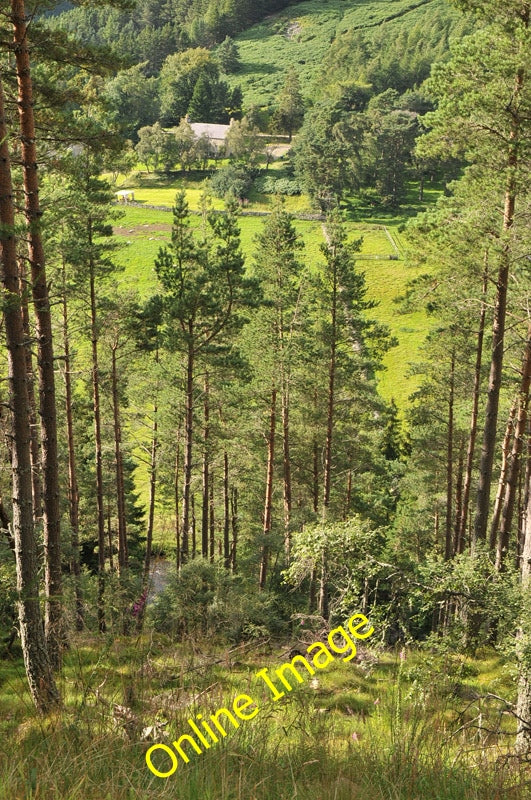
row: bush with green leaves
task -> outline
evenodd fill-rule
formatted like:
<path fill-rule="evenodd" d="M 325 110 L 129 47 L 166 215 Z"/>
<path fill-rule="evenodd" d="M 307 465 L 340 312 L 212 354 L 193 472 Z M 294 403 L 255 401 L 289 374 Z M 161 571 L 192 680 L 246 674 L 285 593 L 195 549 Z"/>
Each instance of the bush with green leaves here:
<path fill-rule="evenodd" d="M 212 191 L 215 196 L 225 199 L 231 196 L 241 200 L 247 198 L 252 184 L 252 178 L 244 168 L 236 166 L 232 164 L 228 164 L 216 172 L 210 180 L 210 186 Z"/>
<path fill-rule="evenodd" d="M 300 195 L 302 191 L 302 188 L 298 180 L 286 178 L 275 178 L 270 175 L 257 179 L 255 182 L 255 188 L 259 193 L 281 195 L 291 196 Z"/>
<path fill-rule="evenodd" d="M 227 641 L 239 641 L 247 639 L 259 638 L 283 631 L 285 624 L 280 617 L 275 595 L 265 592 L 258 594 L 249 591 L 249 582 L 239 575 L 233 575 L 221 565 L 210 563 L 202 559 L 195 559 L 182 567 L 180 571 L 172 570 L 165 587 L 148 609 L 148 617 L 156 630 L 181 639 L 185 637 L 207 637 L 220 636 Z"/>

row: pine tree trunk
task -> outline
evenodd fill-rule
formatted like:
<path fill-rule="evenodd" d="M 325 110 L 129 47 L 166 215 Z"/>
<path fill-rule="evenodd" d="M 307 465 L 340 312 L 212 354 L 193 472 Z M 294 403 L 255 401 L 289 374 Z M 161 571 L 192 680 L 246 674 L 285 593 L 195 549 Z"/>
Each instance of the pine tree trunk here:
<path fill-rule="evenodd" d="M 158 434 L 158 403 L 156 398 L 153 408 L 153 420 L 150 465 L 150 483 L 148 513 L 148 523 L 146 537 L 146 549 L 144 562 L 143 581 L 144 591 L 148 585 L 150 572 L 152 552 L 156 494 L 157 472 Z"/>
<path fill-rule="evenodd" d="M 29 408 L 25 352 L 25 339 L 22 321 L 15 234 L 15 223 L 8 137 L 5 120 L 3 88 L 0 82 L 0 187 L 0 250 L 1 280 L 5 294 L 3 308 L 8 360 L 9 399 L 12 417 L 12 436 L 11 457 L 13 504 L 13 529 L 17 574 L 17 606 L 21 639 L 25 668 L 32 700 L 39 711 L 46 712 L 59 705 L 60 700 L 51 669 L 42 624 L 38 592 L 39 580 L 33 517 L 33 492 L 31 472 Z"/>
<path fill-rule="evenodd" d="M 204 417 L 203 440 L 203 454 L 202 499 L 202 518 L 201 522 L 202 528 L 202 557 L 208 560 L 209 550 L 209 503 L 210 499 L 209 484 L 209 460 L 210 456 L 209 449 L 209 436 L 210 432 L 209 421 L 209 391 L 208 372 L 205 377 L 204 390 Z"/>
<path fill-rule="evenodd" d="M 489 543 L 490 550 L 495 550 L 502 505 L 502 501 L 507 473 L 509 460 L 510 449 L 514 426 L 514 422 L 517 406 L 517 400 L 512 405 L 509 415 L 501 448 L 502 456 L 497 492 L 494 504 L 490 530 Z"/>
<path fill-rule="evenodd" d="M 127 569 L 128 563 L 127 528 L 124 484 L 123 461 L 121 442 L 121 427 L 117 367 L 117 344 L 111 348 L 111 368 L 112 398 L 114 429 L 115 464 L 117 510 L 118 534 L 118 575 L 123 576 Z"/>
<path fill-rule="evenodd" d="M 335 386 L 336 364 L 337 332 L 337 316 L 338 282 L 337 269 L 334 263 L 331 312 L 331 333 L 329 367 L 328 397 L 327 408 L 327 428 L 325 448 L 323 506 L 322 512 L 323 522 L 326 520 L 330 501 L 331 475 L 332 446 L 335 406 Z M 319 612 L 323 618 L 328 619 L 328 602 L 326 552 L 326 547 L 322 553 L 318 604 Z"/>
<path fill-rule="evenodd" d="M 456 553 L 464 553 L 466 537 L 466 529 L 469 513 L 469 506 L 477 430 L 479 402 L 481 383 L 481 372 L 486 311 L 486 302 L 488 283 L 488 267 L 487 262 L 488 254 L 485 252 L 485 268 L 483 278 L 483 287 L 481 308 L 476 349 L 476 358 L 474 372 L 473 403 L 470 426 L 462 500 L 462 506 L 460 514 L 460 522 L 457 539 Z"/>
<path fill-rule="evenodd" d="M 273 484 L 274 454 L 276 419 L 276 403 L 277 391 L 273 386 L 271 396 L 270 419 L 270 427 L 268 441 L 266 485 L 264 513 L 263 528 L 263 541 L 261 555 L 259 586 L 261 590 L 265 589 L 269 562 L 270 545 L 269 540 L 272 524 L 272 506 Z"/>
<path fill-rule="evenodd" d="M 214 563 L 215 551 L 215 516 L 214 493 L 214 474 L 212 471 L 210 474 L 209 499 L 209 559 L 211 563 Z"/>
<path fill-rule="evenodd" d="M 22 297 L 22 315 L 26 346 L 25 350 L 26 362 L 31 438 L 30 447 L 32 466 L 33 506 L 34 518 L 36 522 L 42 519 L 43 510 L 42 503 L 41 460 L 37 413 L 37 406 L 35 400 L 33 359 L 31 345 L 32 341 L 27 296 L 27 282 L 24 258 L 19 258 L 20 289 Z"/>
<path fill-rule="evenodd" d="M 496 565 L 498 570 L 501 570 L 508 550 L 510 534 L 514 512 L 516 493 L 525 433 L 527 425 L 527 419 L 529 400 L 529 393 L 531 381 L 531 323 L 529 326 L 525 352 L 522 367 L 522 373 L 513 443 L 505 487 L 497 552 Z"/>
<path fill-rule="evenodd" d="M 452 547 L 452 530 L 453 508 L 453 447 L 454 425 L 454 391 L 455 369 L 455 350 L 453 350 L 451 356 L 450 371 L 450 381 L 448 403 L 447 457 L 446 460 L 446 504 L 445 527 L 445 560 L 451 559 L 453 554 Z"/>
<path fill-rule="evenodd" d="M 289 565 L 291 552 L 291 535 L 290 524 L 292 501 L 291 468 L 290 443 L 289 416 L 289 388 L 286 376 L 283 376 L 282 401 L 282 419 L 283 441 L 283 492 L 284 514 L 284 536 L 286 560 Z"/>
<path fill-rule="evenodd" d="M 224 475 L 223 486 L 224 508 L 223 542 L 224 556 L 224 565 L 226 569 L 230 569 L 231 565 L 230 540 L 230 525 L 231 521 L 230 514 L 230 501 L 229 478 L 229 470 L 228 455 L 226 451 L 224 453 Z"/>
<path fill-rule="evenodd" d="M 231 570 L 234 575 L 237 571 L 237 555 L 238 533 L 238 492 L 236 487 L 233 487 L 231 493 L 231 519 L 232 535 L 231 558 Z"/>
<path fill-rule="evenodd" d="M 453 554 L 457 554 L 459 531 L 461 521 L 460 516 L 462 512 L 463 473 L 464 463 L 463 464 L 464 454 L 464 442 L 462 438 L 460 444 L 456 479 L 455 484 L 455 518 L 453 534 Z"/>
<path fill-rule="evenodd" d="M 503 247 L 497 279 L 493 328 L 491 361 L 483 437 L 473 538 L 475 542 L 486 540 L 494 456 L 495 451 L 500 391 L 503 365 L 509 273 L 511 258 L 511 246 L 508 240 Z M 509 174 L 505 191 L 504 214 L 502 233 L 506 240 L 513 225 L 515 212 L 517 185 L 516 176 L 519 158 L 521 120 L 518 114 L 514 112 L 509 140 L 507 164 Z M 515 77 L 515 85 L 511 103 L 513 108 L 518 108 L 520 96 L 523 88 L 524 70 L 520 69 Z"/>
<path fill-rule="evenodd" d="M 185 434 L 183 474 L 183 492 L 181 538 L 181 553 L 180 562 L 183 566 L 189 559 L 189 544 L 191 501 L 192 465 L 193 447 L 193 403 L 194 381 L 194 366 L 193 331 L 190 329 L 187 355 L 186 376 Z"/>
<path fill-rule="evenodd" d="M 326 516 L 330 499 L 332 444 L 335 406 L 335 385 L 336 363 L 337 333 L 337 297 L 338 291 L 337 274 L 337 270 L 334 266 L 332 295 L 331 316 L 331 338 L 329 364 L 328 399 L 327 408 L 327 427 L 325 449 L 324 472 L 323 511 L 323 520 Z"/>
<path fill-rule="evenodd" d="M 531 641 L 531 469 L 527 475 L 528 483 L 526 487 L 527 501 L 524 544 L 522 558 L 521 583 L 524 605 L 522 612 L 522 622 L 518 637 L 519 677 L 516 711 L 518 717 L 516 743 L 516 752 L 523 756 L 531 754 L 531 664 L 529 658 L 529 645 Z"/>
<path fill-rule="evenodd" d="M 96 494 L 98 537 L 98 597 L 97 601 L 99 630 L 103 634 L 106 630 L 104 601 L 105 585 L 105 519 L 103 477 L 100 399 L 97 314 L 95 282 L 95 267 L 92 255 L 93 238 L 92 220 L 88 219 L 88 225 L 90 302 L 91 316 L 91 342 L 93 403 L 96 471 Z M 112 554 L 112 547 L 110 547 L 110 554 Z"/>
<path fill-rule="evenodd" d="M 22 169 L 25 199 L 25 215 L 28 228 L 28 248 L 31 271 L 32 293 L 36 324 L 38 362 L 41 438 L 43 502 L 43 520 L 45 563 L 45 635 L 52 667 L 59 668 L 65 633 L 63 622 L 60 532 L 60 510 L 54 358 L 50 304 L 45 269 L 44 249 L 40 232 L 41 210 L 39 200 L 39 192 L 33 94 L 30 65 L 27 20 L 24 0 L 10 0 L 14 36 L 13 40 L 18 92 L 17 103 L 19 115 Z"/>
<path fill-rule="evenodd" d="M 76 602 L 76 628 L 79 632 L 84 628 L 84 616 L 83 599 L 80 578 L 79 527 L 79 490 L 77 476 L 72 405 L 72 391 L 71 364 L 66 287 L 66 280 L 65 269 L 63 263 L 63 296 L 62 301 L 63 323 L 63 338 L 65 373 L 65 404 L 67 435 L 68 459 L 68 483 L 69 517 L 71 532 L 71 545 L 70 570 L 73 577 Z"/>
<path fill-rule="evenodd" d="M 180 556 L 181 552 L 180 547 L 180 482 L 179 484 L 180 477 L 180 434 L 181 430 L 180 426 L 177 433 L 176 456 L 175 460 L 174 481 L 175 515 L 176 556 L 176 567 L 178 571 L 181 566 L 181 561 Z"/>

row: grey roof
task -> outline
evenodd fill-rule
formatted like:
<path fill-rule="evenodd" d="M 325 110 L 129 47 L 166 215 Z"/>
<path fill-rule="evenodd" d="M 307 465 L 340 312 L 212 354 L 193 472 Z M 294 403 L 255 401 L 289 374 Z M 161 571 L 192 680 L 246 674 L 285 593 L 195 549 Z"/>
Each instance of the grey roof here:
<path fill-rule="evenodd" d="M 191 123 L 190 126 L 196 137 L 199 138 L 204 135 L 208 138 L 212 140 L 224 141 L 228 132 L 230 125 L 208 123 Z"/>

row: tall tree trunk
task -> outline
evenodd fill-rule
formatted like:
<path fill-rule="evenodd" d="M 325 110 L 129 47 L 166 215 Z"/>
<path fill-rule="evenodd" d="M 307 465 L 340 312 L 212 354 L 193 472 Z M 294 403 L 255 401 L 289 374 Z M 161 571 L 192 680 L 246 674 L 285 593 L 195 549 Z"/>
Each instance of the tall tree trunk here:
<path fill-rule="evenodd" d="M 328 393 L 327 412 L 327 422 L 324 467 L 323 515 L 324 520 L 326 517 L 330 499 L 332 444 L 334 419 L 335 405 L 335 386 L 336 364 L 337 332 L 337 300 L 338 290 L 337 269 L 334 264 L 332 294 L 329 369 Z"/>
<path fill-rule="evenodd" d="M 238 492 L 236 487 L 232 487 L 231 496 L 231 519 L 232 535 L 231 558 L 231 570 L 234 575 L 237 571 L 237 555 L 238 533 Z"/>
<path fill-rule="evenodd" d="M 176 547 L 176 567 L 178 571 L 181 566 L 181 550 L 180 509 L 180 454 L 180 436 L 181 430 L 180 425 L 177 432 L 176 455 L 175 461 L 174 482 L 175 512 L 175 525 Z"/>
<path fill-rule="evenodd" d="M 158 439 L 158 400 L 155 398 L 153 409 L 153 419 L 150 464 L 150 487 L 149 492 L 148 523 L 146 537 L 146 547 L 143 576 L 143 587 L 145 591 L 148 584 L 150 572 L 152 552 L 156 494 L 157 472 L 157 457 L 159 444 Z M 156 360 L 158 361 L 158 355 Z"/>
<path fill-rule="evenodd" d="M 45 554 L 45 634 L 52 668 L 59 668 L 65 633 L 63 622 L 60 534 L 60 509 L 56 406 L 53 343 L 50 304 L 45 269 L 44 251 L 40 230 L 42 212 L 40 208 L 33 94 L 30 64 L 27 18 L 24 0 L 11 0 L 13 31 L 13 49 L 15 57 L 18 93 L 17 102 L 19 117 L 22 167 L 25 201 L 25 215 L 28 228 L 28 248 L 31 271 L 33 301 L 36 325 L 38 361 L 42 466 L 44 550 Z"/>
<path fill-rule="evenodd" d="M 528 485 L 526 487 L 527 502 L 524 544 L 522 556 L 521 585 L 523 600 L 522 618 L 518 639 L 519 673 L 518 693 L 516 711 L 518 717 L 516 743 L 516 751 L 522 755 L 528 755 L 531 751 L 531 664 L 529 660 L 529 648 L 531 640 L 531 469 L 527 474 Z"/>
<path fill-rule="evenodd" d="M 22 315 L 24 331 L 26 339 L 26 347 L 25 351 L 26 359 L 28 395 L 31 437 L 30 449 L 32 464 L 33 510 L 35 522 L 41 520 L 43 511 L 42 503 L 41 461 L 39 435 L 39 427 L 34 387 L 34 376 L 32 352 L 32 341 L 27 294 L 28 290 L 24 258 L 19 258 L 20 289 L 22 298 Z"/>
<path fill-rule="evenodd" d="M 289 385 L 285 374 L 283 378 L 282 401 L 282 419 L 283 441 L 283 492 L 284 514 L 284 532 L 285 551 L 287 563 L 289 563 L 291 555 L 291 536 L 290 523 L 292 503 L 291 462 L 290 449 L 289 408 Z"/>
<path fill-rule="evenodd" d="M 324 522 L 327 517 L 330 499 L 332 447 L 335 407 L 335 387 L 336 365 L 338 280 L 337 269 L 335 263 L 333 268 L 332 291 L 330 348 L 327 414 L 327 427 L 325 449 L 324 474 L 323 503 L 322 517 Z M 318 606 L 320 614 L 326 619 L 328 615 L 327 568 L 326 562 L 325 548 L 322 555 Z"/>
<path fill-rule="evenodd" d="M 445 526 L 445 560 L 451 559 L 453 554 L 452 547 L 452 530 L 453 508 L 453 448 L 454 426 L 454 393 L 455 371 L 455 350 L 452 350 L 450 368 L 450 381 L 448 401 L 448 420 L 447 443 L 446 473 L 446 503 Z"/>
<path fill-rule="evenodd" d="M 455 482 L 455 519 L 453 535 L 453 554 L 458 554 L 459 532 L 461 521 L 460 515 L 462 511 L 463 506 L 462 502 L 463 482 L 464 456 L 464 441 L 461 439 L 459 450 L 459 454 L 456 481 Z"/>
<path fill-rule="evenodd" d="M 181 556 L 180 561 L 181 565 L 185 564 L 189 557 L 189 543 L 190 523 L 192 468 L 193 444 L 193 404 L 195 355 L 193 345 L 193 331 L 190 329 L 187 355 L 186 374 L 185 433 L 183 476 L 183 492 L 181 538 Z"/>
<path fill-rule="evenodd" d="M 214 494 L 214 474 L 212 471 L 210 474 L 209 499 L 209 559 L 211 563 L 214 563 L 215 549 L 215 517 Z"/>
<path fill-rule="evenodd" d="M 191 495 L 191 511 L 190 515 L 191 521 L 190 527 L 191 537 L 191 558 L 195 560 L 197 552 L 196 529 L 195 499 L 195 495 L 193 492 Z"/>
<path fill-rule="evenodd" d="M 277 392 L 274 386 L 271 395 L 270 418 L 270 424 L 268 440 L 267 467 L 265 500 L 263 526 L 263 541 L 261 555 L 259 586 L 262 591 L 266 585 L 269 562 L 270 547 L 269 540 L 272 524 L 272 507 L 273 481 L 275 438 L 276 418 L 276 404 Z"/>
<path fill-rule="evenodd" d="M 210 457 L 209 446 L 210 429 L 209 422 L 209 391 L 208 372 L 205 376 L 204 389 L 204 417 L 203 440 L 203 455 L 202 510 L 202 534 L 201 538 L 202 542 L 202 557 L 208 560 L 209 550 L 209 503 L 210 499 L 209 484 L 209 461 Z"/>
<path fill-rule="evenodd" d="M 95 281 L 95 266 L 92 254 L 93 238 L 92 220 L 88 219 L 89 262 L 89 287 L 90 293 L 92 376 L 95 449 L 96 475 L 96 495 L 98 534 L 98 595 L 97 602 L 99 631 L 103 634 L 106 630 L 104 601 L 105 587 L 105 520 L 103 476 L 101 424 L 98 346 L 98 328 Z M 112 546 L 109 552 L 112 553 Z"/>
<path fill-rule="evenodd" d="M 224 558 L 224 565 L 226 569 L 230 569 L 231 564 L 230 541 L 230 524 L 231 520 L 230 515 L 230 501 L 229 478 L 229 470 L 228 455 L 226 451 L 224 451 L 224 473 L 223 486 L 224 508 L 223 542 Z"/>
<path fill-rule="evenodd" d="M 63 263 L 62 284 L 62 311 L 65 378 L 65 403 L 67 434 L 68 462 L 68 485 L 69 517 L 71 532 L 71 545 L 70 570 L 73 577 L 76 602 L 76 628 L 79 632 L 84 626 L 84 617 L 83 600 L 80 577 L 79 526 L 79 491 L 77 475 L 72 404 L 72 393 L 71 362 L 69 332 L 65 266 Z"/>
<path fill-rule="evenodd" d="M 511 407 L 501 448 L 501 461 L 500 472 L 497 491 L 494 503 L 490 529 L 489 544 L 490 550 L 496 550 L 496 544 L 502 506 L 502 502 L 508 467 L 514 427 L 514 422 L 517 406 L 517 400 L 515 400 Z"/>
<path fill-rule="evenodd" d="M 462 499 L 462 507 L 460 513 L 460 522 L 458 531 L 456 553 L 464 552 L 465 547 L 467 524 L 469 513 L 469 506 L 477 430 L 479 403 L 481 383 L 481 372 L 486 311 L 486 303 L 488 284 L 488 253 L 485 252 L 484 262 L 485 266 L 483 277 L 483 286 L 481 307 L 477 339 L 474 373 L 473 400 L 470 425 Z"/>
<path fill-rule="evenodd" d="M 511 260 L 511 244 L 506 240 L 501 254 L 496 286 L 496 294 L 494 315 L 491 360 L 480 465 L 480 469 L 473 536 L 474 542 L 486 541 L 494 456 L 495 451 L 500 391 L 503 365 L 509 271 Z M 508 175 L 505 193 L 503 226 L 502 231 L 504 236 L 507 240 L 514 220 L 517 188 L 517 170 L 519 162 L 520 133 L 521 121 L 518 113 L 514 113 L 510 133 L 507 163 Z M 516 73 L 514 90 L 511 104 L 513 108 L 518 109 L 520 95 L 523 89 L 524 73 L 523 67 Z"/>
<path fill-rule="evenodd" d="M 513 444 L 505 488 L 498 542 L 496 565 L 498 569 L 502 569 L 509 544 L 510 532 L 512 524 L 521 457 L 527 423 L 527 419 L 529 400 L 529 393 L 531 381 L 531 322 L 528 329 L 525 352 L 522 367 L 522 372 Z"/>
<path fill-rule="evenodd" d="M 314 438 L 312 445 L 312 505 L 314 513 L 317 514 L 319 506 L 319 446 L 316 438 Z"/>
<path fill-rule="evenodd" d="M 15 222 L 8 136 L 5 120 L 3 88 L 0 82 L 0 214 L 0 252 L 1 280 L 4 291 L 3 313 L 7 347 L 9 395 L 12 418 L 12 436 L 11 457 L 13 504 L 13 530 L 17 575 L 17 608 L 24 661 L 31 697 L 39 711 L 46 712 L 59 704 L 60 700 L 52 673 L 42 626 L 38 589 L 39 581 L 34 530 L 30 446 L 31 434 L 30 430 L 25 352 L 25 338 L 22 321 L 15 234 Z"/>
<path fill-rule="evenodd" d="M 531 501 L 529 496 L 531 492 L 531 419 L 528 420 L 526 440 L 527 438 L 527 446 L 526 467 L 523 482 L 522 492 L 523 496 L 520 517 L 519 537 L 516 564 L 517 568 L 521 569 L 523 553 L 525 545 L 526 527 L 526 518 L 528 505 Z"/>
<path fill-rule="evenodd" d="M 118 575 L 123 576 L 128 566 L 127 526 L 125 500 L 123 461 L 121 441 L 121 426 L 117 368 L 117 343 L 111 347 L 111 376 L 115 455 L 115 465 L 117 508 L 118 538 Z"/>

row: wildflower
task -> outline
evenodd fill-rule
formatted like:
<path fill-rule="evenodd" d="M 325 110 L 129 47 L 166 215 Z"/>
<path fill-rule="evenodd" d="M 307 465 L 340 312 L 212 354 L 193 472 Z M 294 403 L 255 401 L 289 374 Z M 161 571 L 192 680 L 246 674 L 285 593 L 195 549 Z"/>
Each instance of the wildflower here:
<path fill-rule="evenodd" d="M 373 703 L 375 706 L 379 705 L 380 701 L 380 699 L 378 698 L 376 698 Z"/>

